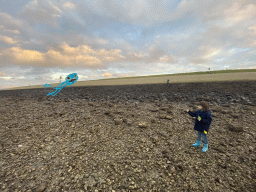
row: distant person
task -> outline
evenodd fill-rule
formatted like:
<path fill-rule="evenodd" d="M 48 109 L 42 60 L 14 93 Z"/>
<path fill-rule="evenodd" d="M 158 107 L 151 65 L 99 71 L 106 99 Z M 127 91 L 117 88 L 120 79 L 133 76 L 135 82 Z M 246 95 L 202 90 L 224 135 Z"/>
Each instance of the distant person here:
<path fill-rule="evenodd" d="M 167 85 L 169 85 L 169 78 L 167 81 Z"/>
<path fill-rule="evenodd" d="M 203 136 L 204 143 L 204 147 L 202 150 L 202 152 L 206 152 L 208 149 L 208 141 L 207 136 L 211 122 L 212 122 L 212 117 L 211 112 L 210 112 L 208 103 L 204 101 L 201 101 L 197 106 L 198 110 L 194 113 L 187 109 L 188 114 L 192 116 L 192 117 L 196 117 L 196 119 L 194 129 L 198 131 L 197 136 L 197 142 L 191 146 L 196 147 L 200 147 L 201 143 L 201 136 Z"/>

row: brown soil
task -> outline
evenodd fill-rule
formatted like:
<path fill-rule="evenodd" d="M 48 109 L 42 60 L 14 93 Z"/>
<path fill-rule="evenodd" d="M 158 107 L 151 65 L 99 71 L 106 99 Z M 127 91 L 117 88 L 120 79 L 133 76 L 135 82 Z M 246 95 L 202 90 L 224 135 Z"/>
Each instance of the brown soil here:
<path fill-rule="evenodd" d="M 45 96 L 54 89 L 6 90 L 0 92 L 0 163 L 0 191 L 28 191 L 32 192 L 69 191 L 99 191 L 226 191 L 241 191 L 248 192 L 255 191 L 256 185 L 256 156 L 255 152 L 256 124 L 256 81 L 242 81 L 238 82 L 190 83 L 165 84 L 82 87 L 67 87 L 63 89 L 55 96 Z M 186 111 L 187 107 L 192 111 L 196 111 L 195 104 L 202 100 L 208 101 L 213 118 L 208 137 L 209 149 L 206 153 L 202 153 L 200 148 L 195 148 L 191 146 L 196 141 L 197 133 L 194 129 L 194 120 Z"/>

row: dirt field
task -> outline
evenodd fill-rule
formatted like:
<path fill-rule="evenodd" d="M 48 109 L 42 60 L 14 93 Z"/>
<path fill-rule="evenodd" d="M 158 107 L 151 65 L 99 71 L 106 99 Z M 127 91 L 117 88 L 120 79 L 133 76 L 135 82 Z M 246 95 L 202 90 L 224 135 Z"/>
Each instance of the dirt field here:
<path fill-rule="evenodd" d="M 68 87 L 62 90 L 54 97 L 45 95 L 55 90 L 49 88 L 22 90 L 10 90 L 0 91 L 0 191 L 7 192 L 54 192 L 130 192 L 137 191 L 146 192 L 150 191 L 169 192 L 185 191 L 248 192 L 255 192 L 256 184 L 256 155 L 255 151 L 256 137 L 256 81 L 237 81 L 208 83 L 204 81 L 199 83 L 173 83 L 169 86 L 165 84 L 151 85 L 92 86 Z M 209 150 L 202 154 L 203 140 L 200 149 L 190 146 L 196 142 L 197 133 L 194 129 L 195 119 L 186 112 L 187 107 L 195 113 L 197 102 L 205 99 L 209 104 L 213 120 L 208 133 Z M 224 74 L 232 79 L 236 74 Z M 239 74 L 246 77 L 250 74 Z M 199 75 L 197 79 L 204 77 Z"/>
<path fill-rule="evenodd" d="M 95 86 L 114 85 L 122 85 L 143 84 L 156 84 L 167 83 L 167 79 L 170 79 L 169 84 L 176 83 L 197 82 L 209 82 L 218 81 L 216 82 L 223 81 L 231 81 L 252 80 L 256 80 L 256 72 L 243 72 L 239 73 L 222 73 L 214 74 L 192 75 L 187 75 L 173 76 L 153 77 L 137 78 L 121 79 L 105 80 L 83 81 L 79 81 L 79 80 L 71 87 L 90 86 Z M 29 86 L 14 88 L 15 89 L 26 89 L 39 88 L 43 88 L 43 85 L 40 85 L 36 86 Z M 51 85 L 56 86 L 60 84 L 58 83 L 54 84 Z"/>

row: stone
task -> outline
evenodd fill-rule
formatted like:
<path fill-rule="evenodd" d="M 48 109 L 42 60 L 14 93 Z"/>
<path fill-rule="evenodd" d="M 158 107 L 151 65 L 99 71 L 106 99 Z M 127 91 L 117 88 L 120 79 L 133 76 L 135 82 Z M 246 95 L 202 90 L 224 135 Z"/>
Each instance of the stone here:
<path fill-rule="evenodd" d="M 120 119 L 114 119 L 114 121 L 116 125 L 120 125 L 123 121 Z"/>
<path fill-rule="evenodd" d="M 46 184 L 45 183 L 41 183 L 36 189 L 36 192 L 43 192 L 45 190 L 46 186 Z"/>
<path fill-rule="evenodd" d="M 137 125 L 141 128 L 145 128 L 148 127 L 147 123 L 145 122 L 141 122 Z"/>
<path fill-rule="evenodd" d="M 132 125 L 132 121 L 131 120 L 127 120 L 127 125 L 130 125 L 128 126 Z"/>
<path fill-rule="evenodd" d="M 151 118 L 151 122 L 154 123 L 156 122 L 156 119 L 155 118 Z"/>
<path fill-rule="evenodd" d="M 155 112 L 160 111 L 156 108 L 154 109 L 150 109 L 151 112 Z"/>
<path fill-rule="evenodd" d="M 229 124 L 229 130 L 235 132 L 243 132 L 243 126 L 239 124 L 236 124 L 232 123 L 234 124 Z"/>
<path fill-rule="evenodd" d="M 254 151 L 254 147 L 250 146 L 249 147 L 249 152 L 253 152 Z"/>
<path fill-rule="evenodd" d="M 238 119 L 240 116 L 237 114 L 231 114 L 232 117 L 236 119 Z"/>

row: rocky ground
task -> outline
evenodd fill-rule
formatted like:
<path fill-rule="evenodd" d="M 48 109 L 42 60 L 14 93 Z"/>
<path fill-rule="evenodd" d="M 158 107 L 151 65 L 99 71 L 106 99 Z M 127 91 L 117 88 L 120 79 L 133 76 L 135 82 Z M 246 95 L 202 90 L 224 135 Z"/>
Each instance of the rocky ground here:
<path fill-rule="evenodd" d="M 114 192 L 125 191 L 213 191 L 223 192 L 236 191 L 251 192 L 256 190 L 256 156 L 255 152 L 256 126 L 256 81 L 173 84 L 169 87 L 165 84 L 153 85 L 112 86 L 98 87 L 67 87 L 61 90 L 55 97 L 46 95 L 54 90 L 50 88 L 41 89 L 0 91 L 0 176 L 0 191 L 9 192 L 17 192 L 21 191 L 40 192 L 61 191 L 74 192 L 91 191 L 95 192 L 106 191 Z M 213 120 L 208 134 L 209 150 L 202 154 L 201 149 L 190 146 L 196 142 L 197 132 L 193 129 L 195 120 L 186 111 L 187 107 L 192 111 L 196 111 L 195 104 L 203 99 L 209 102 Z"/>

